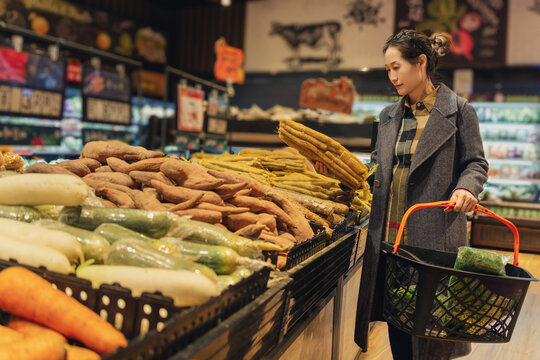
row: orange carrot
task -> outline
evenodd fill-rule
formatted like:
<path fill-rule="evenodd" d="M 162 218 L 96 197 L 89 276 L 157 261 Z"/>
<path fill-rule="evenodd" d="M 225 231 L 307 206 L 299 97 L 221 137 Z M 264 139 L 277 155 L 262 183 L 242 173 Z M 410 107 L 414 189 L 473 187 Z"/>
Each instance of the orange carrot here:
<path fill-rule="evenodd" d="M 13 341 L 9 343 L 0 343 L 0 360 L 18 360 L 22 359 L 29 360 L 65 360 L 66 352 L 64 344 L 58 337 L 53 337 L 47 336 L 43 337 L 35 336 L 26 336 L 22 335 L 22 338 Z"/>
<path fill-rule="evenodd" d="M 91 310 L 59 290 L 53 288 L 50 283 L 27 269 L 20 267 L 10 267 L 0 272 L 0 308 L 11 313 L 39 323 L 57 331 L 67 337 L 78 340 L 90 348 L 102 354 L 113 353 L 118 347 L 127 346 L 127 341 L 123 334 L 117 330 Z"/>
<path fill-rule="evenodd" d="M 0 346 L 6 343 L 10 343 L 14 341 L 23 339 L 24 335 L 17 331 L 9 328 L 5 326 L 0 325 Z"/>
<path fill-rule="evenodd" d="M 31 336 L 46 337 L 48 336 L 55 337 L 64 343 L 67 343 L 67 339 L 61 334 L 55 331 L 31 321 L 17 317 L 11 317 L 11 318 L 8 324 L 9 328 L 19 332 L 24 335 Z"/>
<path fill-rule="evenodd" d="M 96 353 L 91 350 L 82 347 L 74 346 L 69 346 L 67 350 L 67 355 L 66 360 L 99 360 L 101 357 Z"/>

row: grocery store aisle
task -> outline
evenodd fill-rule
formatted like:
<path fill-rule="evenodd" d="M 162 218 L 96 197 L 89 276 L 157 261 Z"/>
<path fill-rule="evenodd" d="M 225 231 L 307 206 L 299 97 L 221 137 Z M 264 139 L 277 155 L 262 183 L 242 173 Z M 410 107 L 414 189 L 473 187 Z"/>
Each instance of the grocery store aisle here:
<path fill-rule="evenodd" d="M 465 357 L 459 358 L 465 360 L 506 360 L 513 359 L 540 360 L 540 355 L 537 342 L 540 337 L 540 328 L 538 325 L 538 319 L 540 319 L 540 282 L 533 282 L 530 286 L 522 309 L 519 316 L 518 321 L 510 342 L 503 344 L 473 344 L 471 354 Z M 370 334 L 370 348 L 368 352 L 360 354 L 356 360 L 392 360 L 392 356 L 388 339 L 387 328 L 386 323 L 376 323 Z M 540 279 L 540 254 L 532 254 L 522 253 L 519 258 L 520 266 L 527 270 L 535 277 Z M 503 251 L 497 251 L 506 254 L 511 254 Z"/>

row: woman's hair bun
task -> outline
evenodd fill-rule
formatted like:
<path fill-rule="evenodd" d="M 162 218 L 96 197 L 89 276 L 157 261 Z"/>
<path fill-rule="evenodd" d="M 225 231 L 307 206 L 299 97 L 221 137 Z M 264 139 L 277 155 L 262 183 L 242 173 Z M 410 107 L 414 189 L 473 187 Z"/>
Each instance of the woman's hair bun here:
<path fill-rule="evenodd" d="M 452 42 L 452 36 L 448 33 L 433 33 L 430 38 L 432 45 L 432 47 L 436 54 L 440 57 L 444 56 L 449 52 Z"/>

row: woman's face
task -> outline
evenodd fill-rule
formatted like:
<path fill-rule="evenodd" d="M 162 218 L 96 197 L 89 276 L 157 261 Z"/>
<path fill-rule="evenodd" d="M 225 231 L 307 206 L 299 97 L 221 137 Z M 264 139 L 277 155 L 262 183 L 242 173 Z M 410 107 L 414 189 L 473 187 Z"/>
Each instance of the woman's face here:
<path fill-rule="evenodd" d="M 420 58 L 417 64 L 411 64 L 407 59 L 403 58 L 400 50 L 394 46 L 390 46 L 384 55 L 385 59 L 385 67 L 387 71 L 389 79 L 395 87 L 398 92 L 401 96 L 409 94 L 423 84 L 425 78 L 425 74 L 422 69 L 422 62 Z"/>

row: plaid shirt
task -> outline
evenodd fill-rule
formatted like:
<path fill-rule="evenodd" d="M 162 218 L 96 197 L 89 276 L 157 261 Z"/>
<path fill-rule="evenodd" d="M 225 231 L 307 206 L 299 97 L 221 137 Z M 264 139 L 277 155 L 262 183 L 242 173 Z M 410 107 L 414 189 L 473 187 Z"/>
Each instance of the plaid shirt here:
<path fill-rule="evenodd" d="M 434 106 L 438 94 L 439 84 L 435 89 L 422 100 L 416 103 L 412 108 L 407 97 L 406 101 L 405 99 L 403 118 L 395 148 L 393 175 L 387 209 L 386 224 L 385 241 L 393 243 L 395 241 L 401 220 L 406 210 L 407 179 L 414 154 L 419 140 L 429 118 L 430 113 Z M 405 230 L 401 243 L 407 244 L 407 235 Z"/>

